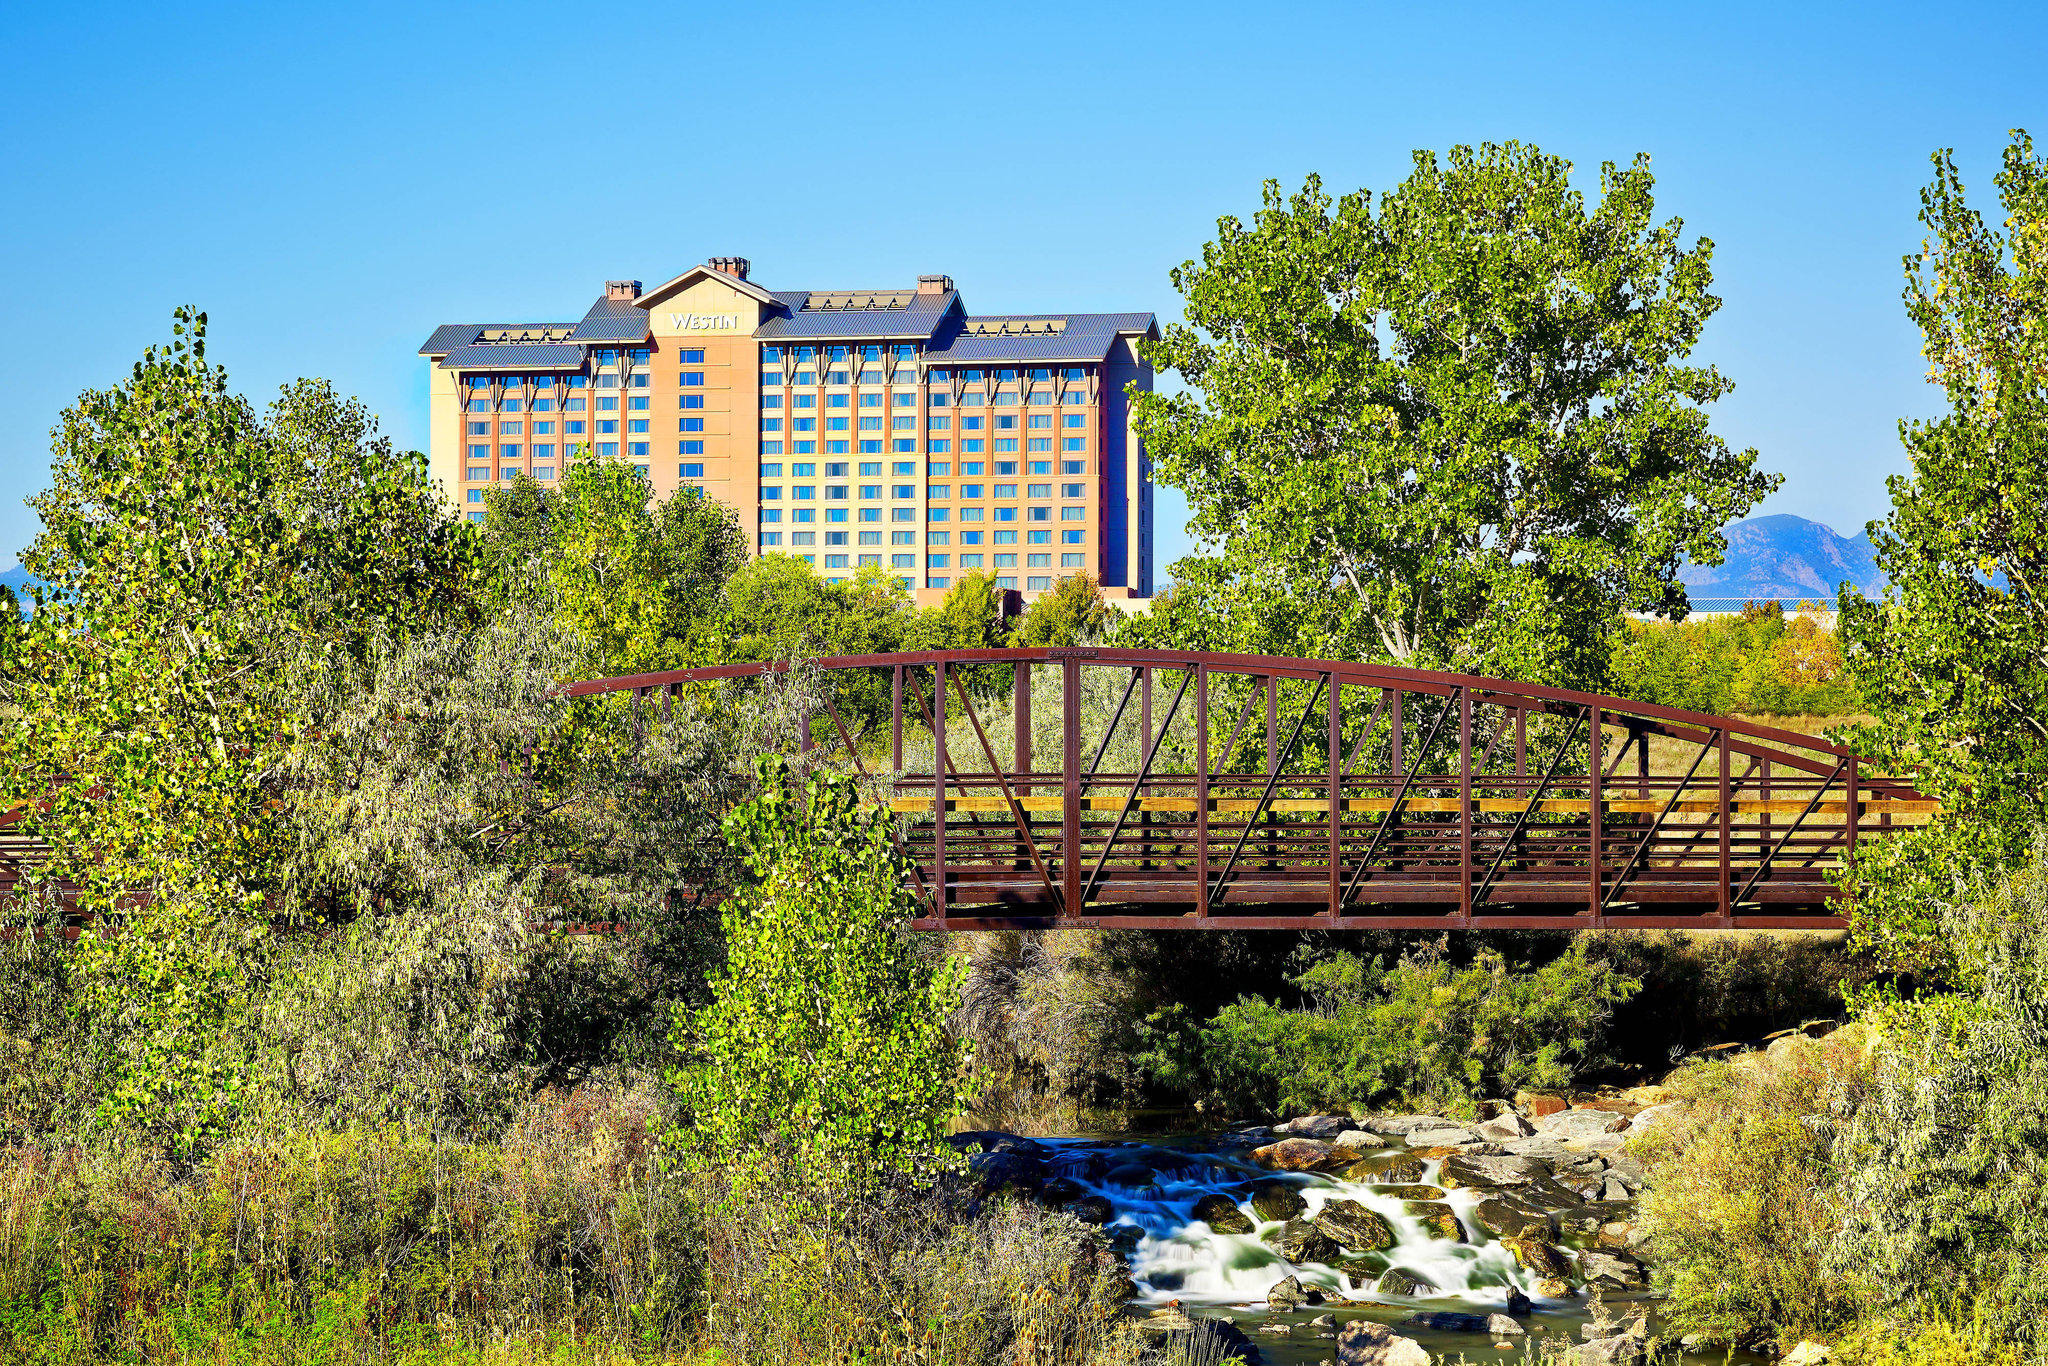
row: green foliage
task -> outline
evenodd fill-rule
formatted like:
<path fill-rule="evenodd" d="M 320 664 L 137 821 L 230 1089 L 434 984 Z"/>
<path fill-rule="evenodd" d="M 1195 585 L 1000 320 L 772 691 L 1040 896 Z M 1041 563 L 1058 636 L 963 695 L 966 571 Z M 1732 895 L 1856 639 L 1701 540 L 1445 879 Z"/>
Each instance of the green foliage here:
<path fill-rule="evenodd" d="M 1049 646 L 1070 646 L 1099 641 L 1110 631 L 1114 614 L 1102 597 L 1098 582 L 1090 575 L 1083 574 L 1060 578 L 1052 591 L 1041 595 L 1025 610 L 1008 642 L 1015 647 Z"/>
<path fill-rule="evenodd" d="M 585 1090 L 537 1099 L 497 1143 L 457 1143 L 403 1128 L 368 1128 L 227 1143 L 185 1174 L 135 1152 L 11 1150 L 0 1172 L 0 1358 L 30 1366 L 89 1366 L 108 1361 L 386 1362 L 443 1348 L 480 1347 L 506 1335 L 592 1336 L 618 1350 L 680 1345 L 699 1309 L 695 1234 L 682 1191 L 653 1170 L 660 1111 L 650 1096 Z"/>
<path fill-rule="evenodd" d="M 1895 771 L 1911 771 L 1918 786 L 1944 803 L 1945 819 L 1861 857 L 1849 885 L 1857 899 L 1855 935 L 1892 965 L 1939 977 L 1945 950 L 1928 909 L 2018 858 L 2032 829 L 2048 812 L 2048 601 L 2040 596 L 2048 582 L 2048 167 L 2024 132 L 2015 132 L 1996 178 L 2004 229 L 1992 228 L 1969 203 L 1951 152 L 1938 152 L 1920 216 L 1931 237 L 1905 261 L 1907 309 L 1923 335 L 1923 353 L 1949 404 L 1946 415 L 1900 424 L 1913 472 L 1891 478 L 1892 512 L 1869 530 L 1890 587 L 1881 602 L 1846 593 L 1841 624 L 1848 663 L 1876 719 L 1856 740 L 1863 752 Z"/>
<path fill-rule="evenodd" d="M 1667 1290 L 1669 1322 L 1680 1332 L 1699 1332 L 1718 1342 L 1759 1348 L 1830 1333 L 1852 1321 L 1859 1305 L 1854 1289 L 1823 1266 L 1837 1223 L 1826 1193 L 1834 1175 L 1833 1141 L 1839 1126 L 1855 1114 L 1868 1075 L 1863 1031 L 1851 1026 L 1817 1041 L 1791 1035 L 1764 1056 L 1693 1065 L 1671 1081 L 1680 1107 L 1631 1143 L 1649 1173 L 1640 1206 L 1649 1256 Z"/>
<path fill-rule="evenodd" d="M 1135 422 L 1164 481 L 1188 493 L 1196 539 L 1216 549 L 1175 564 L 1171 601 L 1128 628 L 1134 637 L 1178 645 L 1446 665 L 1544 683 L 1601 684 L 1616 620 L 1624 609 L 1677 613 L 1687 600 L 1675 574 L 1681 557 L 1714 564 L 1726 546 L 1718 528 L 1745 513 L 1778 482 L 1708 432 L 1705 408 L 1731 387 L 1713 368 L 1684 363 L 1719 301 L 1711 293 L 1710 242 L 1685 249 L 1678 221 L 1655 223 L 1648 164 L 1601 167 L 1599 202 L 1589 210 L 1562 160 L 1513 143 L 1415 155 L 1415 173 L 1375 205 L 1363 190 L 1334 202 L 1313 176 L 1290 201 L 1271 181 L 1252 227 L 1225 217 L 1201 256 L 1173 272 L 1190 320 L 1147 349 L 1152 363 L 1183 378 L 1186 392 L 1135 396 Z"/>
<path fill-rule="evenodd" d="M 1579 943 L 1538 968 L 1516 968 L 1496 950 L 1482 950 L 1468 966 L 1454 965 L 1442 944 L 1414 952 L 1392 966 L 1339 951 L 1292 979 L 1309 998 L 1307 1009 L 1291 1009 L 1257 998 L 1243 998 L 1194 1029 L 1184 1013 L 1171 1009 L 1153 1017 L 1153 1047 L 1142 1061 L 1158 1083 L 1219 1103 L 1232 1113 L 1260 1115 L 1405 1106 L 1445 1113 L 1471 1113 L 1477 1100 L 1523 1089 L 1560 1089 L 1600 1061 L 1604 1030 L 1615 1008 L 1633 994 L 1637 985 Z"/>
<path fill-rule="evenodd" d="M 851 780 L 816 772 L 798 783 L 782 759 L 761 762 L 761 793 L 728 816 L 725 831 L 756 879 L 733 893 L 723 908 L 727 961 L 711 983 L 711 1001 L 692 1015 L 678 1014 L 674 1040 L 684 1057 L 669 1075 L 684 1109 L 672 1139 L 696 1166 L 742 1164 L 741 1188 L 795 1171 L 826 1188 L 864 1189 L 881 1176 L 940 1156 L 942 1135 L 964 1106 L 964 1051 L 945 1028 L 958 999 L 958 967 L 950 960 L 931 961 L 912 943 L 906 926 L 917 904 L 885 810 L 863 809 Z"/>
<path fill-rule="evenodd" d="M 1778 603 L 1747 605 L 1741 614 L 1674 622 L 1630 621 L 1613 658 L 1614 685 L 1618 694 L 1639 701 L 1715 714 L 1850 716 L 1861 710 L 1861 700 L 1843 665 L 1836 634 L 1804 607 L 1789 619 Z"/>
<path fill-rule="evenodd" d="M 1984 1328 L 2034 1362 L 2048 1360 L 2048 1217 L 2039 1196 L 2048 1175 L 2048 1049 L 2044 1049 L 2040 1004 L 2048 989 L 2048 841 L 2037 837 L 2029 862 L 1976 898 L 1950 904 L 1939 923 L 1954 952 L 1956 991 L 1907 1003 L 1874 1000 L 1868 1018 L 1879 1039 L 1874 1080 L 1837 1148 L 1840 1179 L 1835 1202 L 1844 1220 L 1827 1268 L 1835 1276 L 1852 1278 L 1885 1317 L 1909 1320 L 1951 1318 Z"/>

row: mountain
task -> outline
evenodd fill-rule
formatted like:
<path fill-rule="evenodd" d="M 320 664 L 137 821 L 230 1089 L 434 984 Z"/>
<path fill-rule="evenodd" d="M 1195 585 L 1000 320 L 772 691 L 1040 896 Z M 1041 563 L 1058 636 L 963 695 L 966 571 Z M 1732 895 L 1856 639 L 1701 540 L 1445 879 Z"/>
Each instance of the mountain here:
<path fill-rule="evenodd" d="M 1677 576 L 1687 585 L 1695 610 L 1711 610 L 1751 599 L 1778 600 L 1789 608 L 1806 599 L 1833 605 L 1845 580 L 1873 595 L 1882 591 L 1887 580 L 1876 564 L 1867 532 L 1848 539 L 1822 523 L 1791 515 L 1779 514 L 1738 521 L 1726 527 L 1728 549 L 1723 564 L 1711 567 L 1685 564 Z"/>

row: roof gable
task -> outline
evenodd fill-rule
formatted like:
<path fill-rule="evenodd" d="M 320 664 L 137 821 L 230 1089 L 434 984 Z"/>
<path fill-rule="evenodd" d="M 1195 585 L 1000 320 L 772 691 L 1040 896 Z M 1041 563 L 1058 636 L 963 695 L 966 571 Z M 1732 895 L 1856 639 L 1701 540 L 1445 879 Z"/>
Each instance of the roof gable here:
<path fill-rule="evenodd" d="M 772 293 L 744 279 L 706 264 L 700 264 L 643 294 L 633 302 L 636 307 L 646 310 L 679 292 L 698 280 L 708 278 L 727 286 L 763 304 L 774 305 L 777 301 Z"/>

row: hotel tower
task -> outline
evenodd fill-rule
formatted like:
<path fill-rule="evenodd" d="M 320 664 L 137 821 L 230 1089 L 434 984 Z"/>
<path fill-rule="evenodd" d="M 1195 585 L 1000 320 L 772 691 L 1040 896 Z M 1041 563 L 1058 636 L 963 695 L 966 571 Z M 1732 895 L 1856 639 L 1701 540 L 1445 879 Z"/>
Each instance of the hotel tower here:
<path fill-rule="evenodd" d="M 630 460 L 663 498 L 684 490 L 733 507 L 755 552 L 794 554 L 834 581 L 868 565 L 886 567 L 924 603 L 936 602 L 961 574 L 984 572 L 1028 598 L 1074 573 L 1093 573 L 1110 599 L 1152 596 L 1152 505 L 1148 463 L 1131 423 L 1130 390 L 1150 391 L 1152 375 L 1135 342 L 1159 335 L 1151 313 L 970 316 L 948 276 L 921 276 L 913 289 L 771 291 L 752 281 L 747 260 L 720 256 L 645 292 L 638 281 L 612 281 L 579 322 L 442 324 L 419 350 L 430 362 L 432 474 L 479 521 L 486 488 L 524 472 L 547 484 L 578 454 Z"/>

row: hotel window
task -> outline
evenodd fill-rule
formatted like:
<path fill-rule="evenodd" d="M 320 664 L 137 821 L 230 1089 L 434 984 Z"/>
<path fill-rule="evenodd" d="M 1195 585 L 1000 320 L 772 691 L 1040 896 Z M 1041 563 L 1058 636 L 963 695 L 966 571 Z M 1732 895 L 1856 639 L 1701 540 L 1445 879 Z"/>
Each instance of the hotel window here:
<path fill-rule="evenodd" d="M 1029 472 L 1033 475 L 1049 475 L 1051 471 L 1051 462 L 1034 460 L 1029 463 Z"/>
<path fill-rule="evenodd" d="M 951 519 L 951 509 L 935 507 L 927 510 L 927 520 L 931 522 L 944 522 Z"/>
<path fill-rule="evenodd" d="M 1062 426 L 1071 429 L 1080 429 L 1085 428 L 1087 419 L 1083 414 L 1068 414 L 1063 417 Z"/>
<path fill-rule="evenodd" d="M 1081 461 L 1065 460 L 1062 463 L 1062 473 L 1068 475 L 1080 475 L 1085 473 L 1085 462 Z"/>
<path fill-rule="evenodd" d="M 916 536 L 914 532 L 908 531 L 891 531 L 890 536 L 890 544 L 895 545 L 911 546 L 916 544 Z M 946 533 L 934 533 L 934 543 L 944 543 Z"/>
<path fill-rule="evenodd" d="M 862 416 L 859 420 L 859 431 L 883 431 L 883 419 L 878 416 Z"/>
<path fill-rule="evenodd" d="M 618 430 L 618 422 L 615 418 L 611 420 L 600 420 L 597 424 L 597 431 L 601 434 L 616 434 Z"/>
<path fill-rule="evenodd" d="M 995 466 L 995 473 L 999 476 L 1014 476 L 1017 471 L 1016 461 L 996 461 Z"/>
<path fill-rule="evenodd" d="M 647 457 L 650 453 L 650 443 L 642 442 L 628 443 L 629 455 L 636 457 Z M 646 473 L 644 467 L 641 472 Z"/>
<path fill-rule="evenodd" d="M 995 510 L 994 520 L 1001 521 L 1017 521 L 1017 509 L 1013 507 L 1000 507 Z"/>
<path fill-rule="evenodd" d="M 891 429 L 897 431 L 915 431 L 917 427 L 917 422 L 914 416 L 897 415 L 891 422 Z"/>
<path fill-rule="evenodd" d="M 999 530 L 993 533 L 993 543 L 998 544 L 1006 544 L 1013 545 L 1017 543 L 1017 533 L 1013 530 Z"/>
<path fill-rule="evenodd" d="M 941 415 L 935 415 L 928 418 L 927 425 L 929 430 L 936 431 L 950 431 L 951 425 L 951 420 L 949 416 Z"/>
<path fill-rule="evenodd" d="M 517 444 L 505 444 L 500 446 L 500 458 L 504 460 L 517 460 L 521 453 L 521 446 Z"/>
<path fill-rule="evenodd" d="M 480 511 L 473 511 L 468 514 L 469 521 L 473 523 L 481 523 L 485 521 L 486 514 Z"/>
<path fill-rule="evenodd" d="M 849 454 L 849 442 L 843 439 L 839 440 L 827 440 L 826 445 L 826 454 Z"/>
<path fill-rule="evenodd" d="M 914 393 L 900 392 L 894 395 L 893 406 L 901 408 L 916 408 L 916 397 Z"/>
<path fill-rule="evenodd" d="M 982 543 L 983 533 L 979 531 L 962 531 L 960 543 L 964 545 L 978 545 Z"/>
<path fill-rule="evenodd" d="M 487 413 L 491 411 L 491 406 L 488 399 L 476 398 L 469 401 L 468 410 L 474 413 Z"/>
<path fill-rule="evenodd" d="M 679 468 L 679 477 L 700 479 L 704 477 L 704 465 L 700 463 L 680 463 Z"/>
<path fill-rule="evenodd" d="M 778 361 L 782 360 L 782 347 L 774 345 L 769 345 L 761 347 L 759 355 L 762 362 Z"/>
<path fill-rule="evenodd" d="M 683 440 L 678 442 L 679 454 L 688 455 L 701 455 L 704 450 L 704 442 L 700 439 L 695 440 Z"/>
<path fill-rule="evenodd" d="M 1077 545 L 1085 543 L 1085 531 L 1064 528 L 1061 532 L 1061 543 Z"/>
<path fill-rule="evenodd" d="M 1014 568 L 1017 564 L 1017 558 L 1015 553 L 998 553 L 993 556 L 993 562 L 996 568 Z"/>
<path fill-rule="evenodd" d="M 1052 442 L 1050 438 L 1029 438 L 1027 446 L 1027 450 L 1031 452 L 1050 452 L 1052 448 Z"/>
<path fill-rule="evenodd" d="M 891 509 L 891 521 L 908 522 L 915 520 L 915 509 L 911 507 L 896 507 Z"/>
<path fill-rule="evenodd" d="M 782 399 L 780 395 L 771 394 L 761 396 L 760 405 L 764 410 L 773 410 L 782 408 Z"/>
<path fill-rule="evenodd" d="M 950 579 L 945 576 L 938 576 L 930 579 L 930 586 L 934 588 L 947 588 L 950 584 Z"/>
<path fill-rule="evenodd" d="M 985 558 L 981 553 L 964 554 L 964 553 L 959 556 L 959 567 L 963 569 L 979 569 L 983 567 Z"/>
<path fill-rule="evenodd" d="M 982 416 L 962 416 L 961 423 L 962 430 L 971 431 L 978 431 L 984 428 L 985 420 Z"/>
<path fill-rule="evenodd" d="M 864 531 L 857 533 L 858 543 L 862 545 L 881 545 L 881 533 L 877 531 Z"/>
<path fill-rule="evenodd" d="M 960 488 L 960 496 L 964 499 L 981 499 L 984 495 L 984 486 L 977 484 L 963 484 Z M 963 469 L 963 473 L 969 472 Z"/>
<path fill-rule="evenodd" d="M 553 435 L 555 423 L 551 421 L 539 421 L 532 424 L 531 431 L 536 435 Z"/>
<path fill-rule="evenodd" d="M 961 462 L 960 473 L 964 476 L 981 476 L 984 472 L 984 463 L 979 461 Z"/>
<path fill-rule="evenodd" d="M 893 568 L 904 569 L 914 568 L 916 564 L 916 556 L 912 554 L 894 554 L 891 558 L 891 564 Z"/>
<path fill-rule="evenodd" d="M 816 377 L 814 371 L 800 370 L 794 373 L 793 384 L 800 386 L 812 385 L 816 383 Z"/>
<path fill-rule="evenodd" d="M 1074 552 L 1062 552 L 1060 559 L 1062 568 L 1085 568 L 1086 557 L 1084 553 Z"/>
<path fill-rule="evenodd" d="M 554 470 L 551 465 L 538 465 L 534 467 L 533 474 L 537 480 L 554 480 Z"/>
<path fill-rule="evenodd" d="M 1033 529 L 1026 532 L 1026 538 L 1028 543 L 1036 545 L 1050 544 L 1051 534 L 1049 530 Z"/>
<path fill-rule="evenodd" d="M 1028 427 L 1035 430 L 1040 429 L 1048 429 L 1053 426 L 1051 415 L 1031 415 L 1028 419 Z"/>
<path fill-rule="evenodd" d="M 997 588 L 1008 589 L 1017 589 L 1017 578 L 1013 575 L 998 575 L 995 580 Z"/>
<path fill-rule="evenodd" d="M 1085 450 L 1085 438 L 1069 437 L 1062 441 L 1062 450 L 1069 452 L 1079 452 Z"/>
<path fill-rule="evenodd" d="M 1007 415 L 998 415 L 995 419 L 996 430 L 1014 430 L 1018 424 L 1015 416 Z"/>
<path fill-rule="evenodd" d="M 700 349 L 683 349 L 678 352 L 676 362 L 681 365 L 700 365 L 704 363 L 704 352 Z M 646 359 L 643 355 L 640 359 Z"/>
<path fill-rule="evenodd" d="M 1027 566 L 1038 568 L 1049 568 L 1051 564 L 1050 553 L 1038 552 L 1027 554 Z"/>
<path fill-rule="evenodd" d="M 843 462 L 834 462 L 826 464 L 825 475 L 829 478 L 845 478 L 849 470 L 847 464 Z"/>
<path fill-rule="evenodd" d="M 482 503 L 484 500 L 484 490 L 477 488 L 472 488 L 467 490 L 467 501 L 471 503 Z"/>
<path fill-rule="evenodd" d="M 928 395 L 928 407 L 935 409 L 946 408 L 950 403 L 950 396 L 943 392 L 933 392 Z M 937 377 L 933 376 L 934 382 L 937 382 Z"/>
<path fill-rule="evenodd" d="M 644 373 L 632 375 L 630 387 L 637 388 L 650 388 L 650 377 Z"/>
<path fill-rule="evenodd" d="M 815 500 L 816 494 L 816 486 L 808 485 L 796 485 L 791 487 L 791 495 L 794 500 L 803 501 Z"/>
<path fill-rule="evenodd" d="M 1085 497 L 1085 486 L 1077 483 L 1068 483 L 1061 486 L 1061 497 L 1071 499 L 1079 499 Z"/>
<path fill-rule="evenodd" d="M 780 531 L 761 533 L 759 541 L 762 546 L 779 546 L 782 542 L 782 535 Z"/>
<path fill-rule="evenodd" d="M 997 453 L 1015 453 L 1018 449 L 1017 438 L 996 438 L 994 448 Z"/>
<path fill-rule="evenodd" d="M 808 394 L 793 395 L 793 406 L 800 409 L 816 408 L 816 396 Z"/>
<path fill-rule="evenodd" d="M 816 521 L 816 510 L 811 508 L 800 508 L 793 511 L 792 520 L 799 523 L 811 523 Z"/>
<path fill-rule="evenodd" d="M 649 419 L 633 419 L 628 422 L 628 432 L 635 434 L 643 434 L 648 432 L 650 427 Z"/>
<path fill-rule="evenodd" d="M 619 388 L 617 376 L 609 374 L 602 374 L 596 377 L 596 388 Z"/>
<path fill-rule="evenodd" d="M 1026 402 L 1034 406 L 1048 406 L 1053 404 L 1055 400 L 1050 390 L 1040 388 L 1029 392 Z"/>
<path fill-rule="evenodd" d="M 1088 403 L 1084 392 L 1076 390 L 1067 392 L 1063 397 L 1063 403 L 1070 406 L 1080 406 Z"/>
<path fill-rule="evenodd" d="M 876 507 L 863 507 L 859 510 L 859 520 L 863 522 L 881 522 L 881 509 Z"/>
<path fill-rule="evenodd" d="M 705 379 L 704 371 L 686 371 L 679 374 L 679 383 L 681 387 L 700 387 L 704 385 Z"/>
<path fill-rule="evenodd" d="M 891 495 L 894 499 L 913 499 L 916 495 L 915 485 L 893 485 Z"/>
<path fill-rule="evenodd" d="M 1052 583 L 1051 577 L 1042 575 L 1027 576 L 1027 591 L 1043 591 L 1050 590 Z"/>
<path fill-rule="evenodd" d="M 843 394 L 832 394 L 826 396 L 825 406 L 829 408 L 850 408 L 849 395 Z"/>
<path fill-rule="evenodd" d="M 569 420 L 564 423 L 564 430 L 566 434 L 583 434 L 587 428 L 583 420 Z"/>
<path fill-rule="evenodd" d="M 946 554 L 928 556 L 929 567 L 942 569 L 949 568 L 950 555 Z"/>
<path fill-rule="evenodd" d="M 1017 497 L 1017 487 L 1013 484 L 999 484 L 994 485 L 994 497 L 1013 499 Z"/>
<path fill-rule="evenodd" d="M 704 431 L 704 418 L 679 418 L 678 423 L 678 431 L 685 433 L 700 433 Z M 779 424 L 772 426 L 764 422 L 764 430 L 779 430 Z"/>
<path fill-rule="evenodd" d="M 587 400 L 580 396 L 572 396 L 565 400 L 564 411 L 581 412 L 587 409 Z"/>
<path fill-rule="evenodd" d="M 779 523 L 782 519 L 782 511 L 778 508 L 762 508 L 759 514 L 761 521 L 767 523 Z"/>
<path fill-rule="evenodd" d="M 842 369 L 834 369 L 829 371 L 826 377 L 826 383 L 832 385 L 847 385 L 850 379 L 849 371 Z"/>
<path fill-rule="evenodd" d="M 778 486 L 763 486 L 760 491 L 761 499 L 768 501 L 779 501 L 782 496 L 782 488 Z M 779 469 L 773 474 L 768 473 L 775 467 L 769 466 L 763 466 L 762 473 L 764 477 L 780 477 Z"/>
<path fill-rule="evenodd" d="M 778 462 L 762 463 L 759 468 L 759 477 L 779 479 L 782 477 L 782 465 Z"/>
<path fill-rule="evenodd" d="M 465 477 L 469 480 L 488 480 L 491 476 L 490 466 L 472 466 L 467 468 Z"/>
<path fill-rule="evenodd" d="M 824 489 L 824 496 L 826 500 L 835 501 L 845 501 L 849 495 L 849 487 L 844 485 L 826 485 Z"/>
<path fill-rule="evenodd" d="M 679 408 L 691 410 L 703 409 L 705 405 L 704 395 L 680 395 L 679 400 Z"/>
<path fill-rule="evenodd" d="M 825 559 L 826 568 L 846 568 L 848 557 L 844 552 L 839 554 L 826 554 Z"/>
<path fill-rule="evenodd" d="M 880 485 L 861 485 L 858 490 L 858 497 L 863 500 L 879 500 L 882 496 L 882 489 Z"/>
<path fill-rule="evenodd" d="M 1034 483 L 1027 486 L 1027 496 L 1034 499 L 1051 498 L 1051 485 Z"/>
<path fill-rule="evenodd" d="M 826 417 L 825 422 L 827 431 L 850 431 L 850 417 Z"/>
<path fill-rule="evenodd" d="M 618 401 L 616 397 L 610 396 L 600 396 L 597 401 L 597 410 L 603 412 L 618 410 Z"/>
<path fill-rule="evenodd" d="M 469 447 L 469 456 L 473 459 L 484 459 L 489 457 L 489 446 L 485 444 L 474 444 Z"/>
<path fill-rule="evenodd" d="M 827 531 L 826 536 L 826 545 L 846 546 L 848 533 L 844 531 Z"/>
<path fill-rule="evenodd" d="M 993 400 L 996 405 L 1005 406 L 1015 406 L 1018 402 L 1018 395 L 1016 390 L 999 390 Z"/>
<path fill-rule="evenodd" d="M 780 432 L 782 428 L 782 421 L 778 418 L 763 418 L 760 423 L 761 432 Z M 685 419 L 682 430 L 702 430 L 702 419 Z M 688 424 L 694 421 L 697 425 L 693 427 Z"/>
<path fill-rule="evenodd" d="M 928 499 L 950 499 L 951 495 L 950 485 L 928 485 L 926 490 Z M 967 490 L 963 488 L 963 496 Z"/>
<path fill-rule="evenodd" d="M 816 476 L 816 464 L 809 462 L 797 462 L 792 467 L 792 476 L 798 478 L 810 478 Z"/>
<path fill-rule="evenodd" d="M 879 408 L 884 406 L 884 396 L 879 393 L 866 393 L 861 396 L 859 406 L 865 408 Z"/>
<path fill-rule="evenodd" d="M 861 477 L 879 477 L 882 473 L 882 467 L 880 462 L 862 462 L 859 466 L 858 472 Z"/>
<path fill-rule="evenodd" d="M 1078 522 L 1085 521 L 1087 516 L 1087 508 L 1078 506 L 1061 507 L 1060 520 L 1064 522 Z M 1034 518 L 1038 520 L 1044 520 L 1041 518 Z"/>
<path fill-rule="evenodd" d="M 595 444 L 596 454 L 602 457 L 614 457 L 618 455 L 618 442 L 599 442 Z"/>
<path fill-rule="evenodd" d="M 981 521 L 985 519 L 984 514 L 985 510 L 978 507 L 961 508 L 961 521 Z"/>
<path fill-rule="evenodd" d="M 797 440 L 792 443 L 792 451 L 796 454 L 815 454 L 816 442 L 811 440 Z"/>
<path fill-rule="evenodd" d="M 951 442 L 947 439 L 933 439 L 928 441 L 927 449 L 930 454 L 949 454 L 951 449 Z"/>
<path fill-rule="evenodd" d="M 984 448 L 983 440 L 979 438 L 966 438 L 961 441 L 961 450 L 965 453 L 981 453 Z"/>
<path fill-rule="evenodd" d="M 469 435 L 488 435 L 490 431 L 490 424 L 486 422 L 470 422 L 467 429 Z"/>
<path fill-rule="evenodd" d="M 566 383 L 569 388 L 578 389 L 589 387 L 589 376 L 577 374 L 566 377 Z"/>
<path fill-rule="evenodd" d="M 1051 508 L 1035 506 L 1028 509 L 1028 520 L 1035 521 L 1051 521 Z"/>
<path fill-rule="evenodd" d="M 501 404 L 501 413 L 515 413 L 521 411 L 521 401 L 516 398 L 506 397 Z"/>
<path fill-rule="evenodd" d="M 859 449 L 861 454 L 881 454 L 884 447 L 880 440 L 863 439 L 859 443 Z"/>
<path fill-rule="evenodd" d="M 634 411 L 646 411 L 650 408 L 651 399 L 647 396 L 636 395 L 628 398 L 628 409 Z"/>
<path fill-rule="evenodd" d="M 859 565 L 863 567 L 880 567 L 882 557 L 878 554 L 860 554 L 857 558 Z"/>
<path fill-rule="evenodd" d="M 818 419 L 814 417 L 798 417 L 793 420 L 793 430 L 797 432 L 813 432 L 817 430 Z"/>

